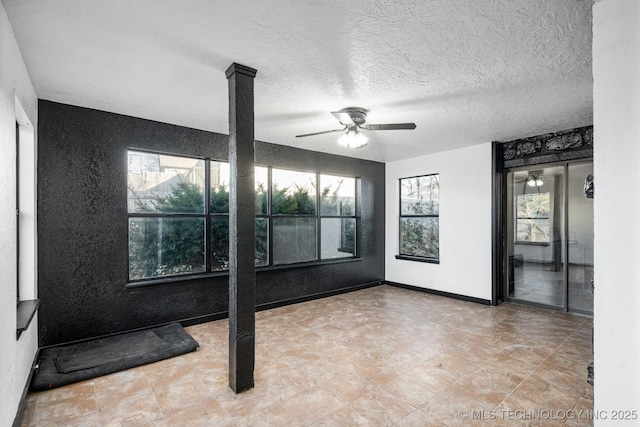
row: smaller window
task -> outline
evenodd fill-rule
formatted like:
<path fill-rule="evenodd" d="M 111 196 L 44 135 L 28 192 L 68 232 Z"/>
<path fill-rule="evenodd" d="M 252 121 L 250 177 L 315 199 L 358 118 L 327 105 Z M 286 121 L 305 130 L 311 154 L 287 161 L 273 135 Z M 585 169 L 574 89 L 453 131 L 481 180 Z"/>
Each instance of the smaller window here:
<path fill-rule="evenodd" d="M 321 259 L 330 259 L 352 257 L 356 256 L 356 245 L 355 187 L 356 179 L 347 177 L 324 175 L 319 176 L 321 224 Z"/>
<path fill-rule="evenodd" d="M 439 257 L 439 174 L 434 174 L 400 179 L 400 253 L 399 257 L 415 258 L 427 261 L 437 261 Z"/>
<path fill-rule="evenodd" d="M 273 217 L 273 265 L 313 261 L 317 260 L 316 229 L 316 217 Z"/>
<path fill-rule="evenodd" d="M 278 169 L 272 168 L 271 198 L 272 228 L 273 249 L 272 260 L 274 265 L 314 261 L 318 259 L 316 238 L 317 226 L 316 174 L 304 172 Z"/>
<path fill-rule="evenodd" d="M 516 243 L 550 243 L 550 237 L 551 224 L 550 213 L 550 192 L 523 194 L 516 196 Z"/>
<path fill-rule="evenodd" d="M 128 190 L 129 242 L 129 280 L 136 280 L 178 275 L 202 273 L 206 271 L 205 254 L 205 234 L 207 219 L 205 201 L 205 160 L 185 157 L 134 151 L 129 151 L 127 183 Z"/>
<path fill-rule="evenodd" d="M 228 270 L 229 266 L 229 193 L 230 171 L 229 164 L 225 162 L 214 161 L 210 161 L 209 176 L 210 183 L 209 196 L 210 230 L 209 255 L 210 255 L 211 271 L 221 271 Z"/>
<path fill-rule="evenodd" d="M 256 267 L 268 266 L 270 262 L 269 253 L 269 204 L 269 168 L 261 166 L 255 166 L 255 212 L 256 216 L 255 223 L 256 245 L 255 256 L 255 263 Z"/>

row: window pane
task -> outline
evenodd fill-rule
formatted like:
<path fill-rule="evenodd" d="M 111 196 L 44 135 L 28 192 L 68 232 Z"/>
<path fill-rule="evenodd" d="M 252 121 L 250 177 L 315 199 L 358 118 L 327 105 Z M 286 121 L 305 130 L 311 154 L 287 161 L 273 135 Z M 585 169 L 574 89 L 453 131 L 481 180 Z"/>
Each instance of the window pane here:
<path fill-rule="evenodd" d="M 215 217 L 211 219 L 211 270 L 214 271 L 228 270 L 229 258 L 229 217 Z"/>
<path fill-rule="evenodd" d="M 307 261 L 312 261 L 317 259 L 316 246 L 316 218 L 273 218 L 273 264 L 283 264 Z"/>
<path fill-rule="evenodd" d="M 342 177 L 327 175 L 320 175 L 320 193 L 321 215 L 329 215 L 350 216 L 355 214 L 355 178 Z"/>
<path fill-rule="evenodd" d="M 549 218 L 550 214 L 550 192 L 546 192 L 542 193 L 535 193 L 516 195 L 516 218 Z"/>
<path fill-rule="evenodd" d="M 197 159 L 140 152 L 128 151 L 128 213 L 148 212 L 193 213 L 204 213 L 204 161 Z"/>
<path fill-rule="evenodd" d="M 129 279 L 133 280 L 181 274 L 199 273 L 204 272 L 204 219 L 200 218 L 129 218 Z"/>
<path fill-rule="evenodd" d="M 216 217 L 211 219 L 211 271 L 223 271 L 229 269 L 229 219 L 226 217 Z M 255 222 L 256 242 L 255 266 L 267 266 L 269 261 L 268 254 L 268 219 L 264 218 L 256 218 Z"/>
<path fill-rule="evenodd" d="M 256 248 L 255 263 L 256 267 L 262 266 L 266 266 L 269 264 L 268 249 L 268 225 L 269 223 L 267 218 L 256 218 L 255 222 L 256 224 Z"/>
<path fill-rule="evenodd" d="M 400 218 L 400 254 L 414 256 L 432 258 L 439 258 L 439 219 L 436 217 L 422 217 L 418 218 Z"/>
<path fill-rule="evenodd" d="M 276 215 L 281 214 L 291 215 L 298 214 L 314 215 L 316 212 L 316 190 L 315 183 L 316 175 L 312 173 L 272 169 L 272 213 Z"/>
<path fill-rule="evenodd" d="M 550 219 L 517 219 L 516 222 L 516 241 L 521 242 L 550 243 Z"/>
<path fill-rule="evenodd" d="M 349 257 L 355 256 L 355 230 L 356 222 L 354 218 L 323 218 L 321 221 L 321 259 L 327 259 Z"/>
<path fill-rule="evenodd" d="M 255 169 L 255 203 L 256 215 L 267 215 L 268 181 L 268 168 L 256 166 Z"/>
<path fill-rule="evenodd" d="M 400 179 L 401 191 L 401 215 L 439 215 L 439 175 L 430 175 L 418 177 Z"/>
<path fill-rule="evenodd" d="M 211 189 L 210 198 L 210 213 L 229 213 L 229 187 L 230 173 L 229 164 L 225 162 L 210 161 L 210 168 L 211 173 L 210 180 Z"/>

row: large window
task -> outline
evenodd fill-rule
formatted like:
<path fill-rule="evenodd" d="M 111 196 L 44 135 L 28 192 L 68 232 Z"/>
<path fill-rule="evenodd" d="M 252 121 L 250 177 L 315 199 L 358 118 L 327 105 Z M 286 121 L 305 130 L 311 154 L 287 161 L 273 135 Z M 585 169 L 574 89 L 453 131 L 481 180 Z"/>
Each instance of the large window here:
<path fill-rule="evenodd" d="M 129 268 L 129 279 L 133 281 L 170 276 L 213 272 L 228 270 L 229 261 L 229 165 L 225 162 L 135 151 L 128 151 Z M 255 171 L 255 192 L 256 238 L 255 263 L 258 267 L 356 256 L 356 178 L 342 177 L 256 166 Z"/>
<path fill-rule="evenodd" d="M 439 258 L 439 174 L 434 174 L 400 179 L 400 241 L 399 258 L 415 258 L 416 260 L 437 262 Z"/>

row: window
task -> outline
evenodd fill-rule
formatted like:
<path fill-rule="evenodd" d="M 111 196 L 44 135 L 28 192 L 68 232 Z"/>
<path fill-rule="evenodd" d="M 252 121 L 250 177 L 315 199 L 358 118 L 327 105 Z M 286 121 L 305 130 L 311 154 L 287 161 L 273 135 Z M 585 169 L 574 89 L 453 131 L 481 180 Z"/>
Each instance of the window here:
<path fill-rule="evenodd" d="M 256 244 L 255 263 L 256 267 L 269 266 L 269 223 L 268 206 L 269 194 L 268 187 L 269 177 L 269 169 L 265 167 L 255 166 L 255 202 L 256 224 L 255 228 L 256 238 Z"/>
<path fill-rule="evenodd" d="M 129 150 L 128 155 L 129 276 L 131 281 L 229 270 L 229 165 L 225 162 Z M 255 264 L 258 267 L 356 256 L 356 215 L 355 178 L 324 175 L 255 166 L 255 215 L 256 239 Z M 317 194 L 316 188 L 322 188 L 321 194 Z"/>
<path fill-rule="evenodd" d="M 229 164 L 224 162 L 210 161 L 209 173 L 210 179 L 209 207 L 210 219 L 210 238 L 209 242 L 211 263 L 210 267 L 211 271 L 220 271 L 228 269 L 229 259 L 229 187 L 230 173 Z"/>
<path fill-rule="evenodd" d="M 325 175 L 320 175 L 320 187 L 321 235 L 321 259 L 328 259 L 356 256 L 356 231 L 355 200 L 355 179 L 351 178 Z"/>
<path fill-rule="evenodd" d="M 129 280 L 135 280 L 175 275 L 201 273 L 206 272 L 205 253 L 205 230 L 207 226 L 208 210 L 205 206 L 205 160 L 199 159 L 133 151 L 128 152 L 128 201 L 129 223 Z"/>
<path fill-rule="evenodd" d="M 34 317 L 40 302 L 37 298 L 37 237 L 36 170 L 36 146 L 33 126 L 21 104 L 17 94 L 15 94 L 15 174 L 16 250 L 16 338 L 19 339 L 22 333 L 27 329 Z"/>
<path fill-rule="evenodd" d="M 209 243 L 211 263 L 211 271 L 221 271 L 228 270 L 229 260 L 229 185 L 230 173 L 229 164 L 225 162 L 210 161 L 210 181 L 210 194 L 211 234 Z M 255 174 L 256 190 L 255 188 L 256 212 L 255 228 L 256 234 L 256 246 L 255 263 L 256 267 L 269 265 L 268 252 L 268 233 L 267 198 L 268 194 L 266 188 L 268 169 L 263 167 L 255 167 Z"/>
<path fill-rule="evenodd" d="M 356 215 L 355 178 L 276 169 L 272 170 L 273 265 L 352 257 L 356 256 Z M 315 188 L 320 188 L 319 194 Z"/>
<path fill-rule="evenodd" d="M 276 169 L 272 169 L 272 194 L 271 198 L 273 229 L 273 264 L 286 264 L 298 262 L 313 261 L 317 259 L 317 242 L 316 238 L 317 226 L 316 174 L 311 173 Z"/>
<path fill-rule="evenodd" d="M 516 196 L 516 243 L 537 243 L 546 244 L 550 242 L 550 232 L 551 228 L 550 211 L 550 192 L 544 192 L 542 193 L 521 194 Z"/>
<path fill-rule="evenodd" d="M 429 262 L 437 262 L 439 258 L 439 174 L 427 175 L 400 179 L 400 253 L 398 258 L 406 258 Z"/>

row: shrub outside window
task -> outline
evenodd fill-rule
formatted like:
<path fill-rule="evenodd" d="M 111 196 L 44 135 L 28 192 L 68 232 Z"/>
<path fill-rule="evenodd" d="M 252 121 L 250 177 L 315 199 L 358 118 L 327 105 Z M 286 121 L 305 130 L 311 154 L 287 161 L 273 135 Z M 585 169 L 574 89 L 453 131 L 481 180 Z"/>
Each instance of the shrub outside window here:
<path fill-rule="evenodd" d="M 439 260 L 439 174 L 420 176 L 400 179 L 400 222 L 399 226 L 400 232 L 400 257 L 409 257 L 435 261 Z"/>

